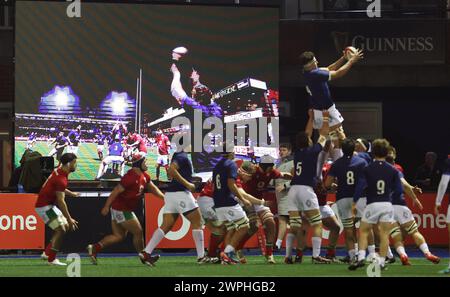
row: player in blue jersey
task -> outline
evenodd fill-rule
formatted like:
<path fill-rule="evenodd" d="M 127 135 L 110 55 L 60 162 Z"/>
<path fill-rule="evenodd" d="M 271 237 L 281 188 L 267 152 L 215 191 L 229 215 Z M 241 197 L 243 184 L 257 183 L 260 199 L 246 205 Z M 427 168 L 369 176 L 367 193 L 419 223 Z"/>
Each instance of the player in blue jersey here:
<path fill-rule="evenodd" d="M 249 220 L 245 212 L 239 202 L 248 207 L 251 207 L 251 202 L 246 199 L 236 185 L 236 180 L 238 177 L 238 169 L 234 160 L 234 152 L 224 152 L 221 159 L 216 165 L 213 171 L 213 182 L 214 192 L 213 196 L 216 213 L 219 221 L 224 222 L 227 230 L 226 236 L 224 240 L 225 249 L 220 255 L 223 264 L 235 264 L 240 262 L 236 255 L 236 249 L 248 232 L 249 228 Z"/>
<path fill-rule="evenodd" d="M 201 264 L 209 262 L 209 258 L 204 254 L 204 236 L 202 226 L 202 217 L 197 202 L 191 193 L 196 192 L 196 187 L 192 180 L 192 164 L 188 157 L 187 153 L 183 151 L 174 152 L 168 172 L 172 179 L 168 187 L 164 196 L 164 208 L 162 225 L 154 232 L 142 255 L 144 261 L 152 259 L 152 252 L 165 236 L 172 228 L 180 214 L 190 221 L 192 230 L 192 235 L 195 243 L 197 254 L 197 263 Z"/>
<path fill-rule="evenodd" d="M 344 258 L 346 263 L 355 257 L 356 253 L 355 246 L 356 239 L 354 236 L 355 232 L 354 223 L 354 216 L 352 207 L 354 194 L 355 190 L 355 186 L 362 174 L 363 169 L 368 165 L 366 161 L 354 155 L 355 141 L 347 138 L 343 140 L 341 145 L 344 156 L 333 163 L 327 177 L 325 184 L 326 188 L 330 189 L 333 184 L 337 184 L 336 203 L 340 219 L 344 228 L 345 241 L 348 253 L 348 257 Z"/>
<path fill-rule="evenodd" d="M 106 140 L 106 135 L 101 131 L 98 132 L 100 133 L 95 136 L 95 143 L 97 143 L 97 152 L 100 162 L 103 158 L 103 152 Z"/>
<path fill-rule="evenodd" d="M 392 228 L 392 224 L 394 221 L 394 212 L 391 199 L 392 195 L 400 195 L 402 191 L 402 186 L 399 173 L 394 167 L 385 161 L 388 154 L 389 142 L 385 139 L 378 139 L 373 142 L 372 149 L 373 147 L 374 162 L 368 166 L 364 168 L 362 176 L 356 185 L 354 196 L 354 203 L 360 197 L 366 187 L 367 189 L 367 205 L 364 211 L 360 224 L 358 246 L 359 246 L 358 259 L 350 264 L 349 270 L 354 270 L 365 265 L 366 250 L 368 243 L 368 236 L 374 225 L 378 225 L 380 232 L 380 255 L 378 262 L 383 270 L 385 266 L 385 260 L 389 246 L 389 234 Z"/>
<path fill-rule="evenodd" d="M 27 143 L 26 149 L 29 150 L 31 150 L 36 142 L 37 134 L 36 132 L 31 132 L 28 138 Z"/>
<path fill-rule="evenodd" d="M 398 195 L 392 195 L 392 202 L 394 210 L 394 220 L 396 221 L 395 225 L 392 229 L 390 234 L 394 242 L 395 247 L 403 265 L 412 265 L 410 263 L 404 247 L 402 232 L 403 231 L 412 237 L 415 243 L 423 253 L 427 260 L 435 264 L 440 263 L 440 258 L 432 254 L 429 249 L 425 239 L 418 229 L 419 228 L 411 211 L 406 203 L 404 193 L 413 200 L 413 204 L 417 205 L 421 211 L 424 208 L 417 197 L 415 192 L 422 193 L 420 188 L 411 186 L 406 180 L 402 172 L 398 168 L 394 167 L 399 171 L 400 177 L 403 187 L 403 191 Z M 394 147 L 390 146 L 388 150 L 388 156 L 386 160 L 392 165 L 394 165 L 396 156 Z"/>
<path fill-rule="evenodd" d="M 441 204 L 445 193 L 446 193 L 447 189 L 450 179 L 450 154 L 449 154 L 447 159 L 445 162 L 445 168 L 444 168 L 438 188 L 435 205 L 435 215 L 438 216 L 440 211 Z M 450 202 L 448 207 L 446 221 L 448 229 L 449 235 L 450 238 Z M 449 266 L 445 270 L 441 271 L 441 273 L 448 274 L 450 273 L 450 263 L 449 261 Z M 449 246 L 450 248 L 450 243 Z"/>
<path fill-rule="evenodd" d="M 288 193 L 289 212 L 290 232 L 296 235 L 297 240 L 301 239 L 301 232 L 302 223 L 301 212 L 303 212 L 313 230 L 312 244 L 313 248 L 313 252 L 312 259 L 313 263 L 332 263 L 329 259 L 324 258 L 320 256 L 321 243 L 322 237 L 322 220 L 317 196 L 314 191 L 316 180 L 318 156 L 325 146 L 326 138 L 329 132 L 328 119 L 329 114 L 328 111 L 323 111 L 323 123 L 322 127 L 319 131 L 320 135 L 317 143 L 314 145 L 308 133 L 308 126 L 312 124 L 308 121 L 306 131 L 298 133 L 296 139 L 297 148 L 294 154 L 294 167 L 291 172 L 293 176 L 291 183 L 291 187 Z M 292 263 L 291 255 L 292 249 L 287 247 L 286 254 L 285 263 Z"/>
<path fill-rule="evenodd" d="M 108 156 L 102 160 L 102 161 L 99 168 L 98 173 L 96 178 L 99 179 L 105 174 L 108 168 L 109 164 L 113 163 L 119 165 L 121 169 L 120 171 L 120 175 L 123 176 L 124 174 L 124 156 L 123 158 L 124 149 L 118 137 L 117 137 L 115 141 L 110 146 L 109 144 L 108 152 Z"/>
<path fill-rule="evenodd" d="M 323 122 L 322 110 L 329 110 L 329 123 L 331 134 L 336 136 L 341 139 L 346 138 L 342 126 L 343 118 L 336 108 L 331 96 L 328 84 L 328 82 L 342 77 L 347 74 L 353 65 L 363 58 L 362 50 L 358 50 L 347 62 L 344 55 L 334 63 L 326 67 L 319 68 L 317 60 L 313 52 L 305 52 L 300 55 L 300 62 L 303 69 L 303 75 L 307 91 L 311 97 L 311 104 L 314 111 L 314 129 L 321 129 Z"/>
<path fill-rule="evenodd" d="M 77 155 L 79 143 L 80 143 L 81 133 L 81 125 L 78 125 L 76 128 L 70 131 L 67 138 L 68 138 L 69 144 L 67 151 L 76 155 Z"/>
<path fill-rule="evenodd" d="M 56 159 L 59 161 L 61 157 L 64 152 L 65 147 L 69 145 L 69 142 L 65 136 L 63 131 L 61 131 L 55 139 L 50 145 L 55 144 L 54 150 L 53 148 L 48 155 L 49 156 L 54 156 L 56 153 Z"/>

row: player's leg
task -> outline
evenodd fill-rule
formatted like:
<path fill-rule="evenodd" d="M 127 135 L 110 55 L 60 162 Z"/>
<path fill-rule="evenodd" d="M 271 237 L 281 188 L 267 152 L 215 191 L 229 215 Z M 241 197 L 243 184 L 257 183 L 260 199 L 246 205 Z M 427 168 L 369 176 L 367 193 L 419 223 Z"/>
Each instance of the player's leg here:
<path fill-rule="evenodd" d="M 354 270 L 365 265 L 365 263 L 366 249 L 368 245 L 368 241 L 369 233 L 371 232 L 372 228 L 372 223 L 361 220 L 360 223 L 359 229 L 358 246 L 359 247 L 358 256 L 357 260 L 351 263 L 349 267 L 349 270 Z"/>
<path fill-rule="evenodd" d="M 95 244 L 89 244 L 87 247 L 88 255 L 90 256 L 92 264 L 97 265 L 97 254 L 101 252 L 104 248 L 118 243 L 124 240 L 127 234 L 127 230 L 118 223 L 115 218 L 115 212 L 113 215 L 114 210 L 111 210 L 112 222 L 111 220 L 112 233 L 106 236 Z"/>
<path fill-rule="evenodd" d="M 138 253 L 142 251 L 144 248 L 144 243 L 143 232 L 142 227 L 139 221 L 135 216 L 134 218 L 133 218 L 122 223 L 122 227 L 133 235 L 133 244 L 135 248 Z"/>
<path fill-rule="evenodd" d="M 208 249 L 208 257 L 213 258 L 215 258 L 219 256 L 218 251 L 219 245 L 224 241 L 226 233 L 226 229 L 224 224 L 222 222 L 216 221 L 215 222 L 207 221 L 206 227 L 210 230 L 210 237 Z"/>
<path fill-rule="evenodd" d="M 180 72 L 175 64 L 172 64 L 171 69 L 170 69 L 173 75 L 172 81 L 171 84 L 171 93 L 173 97 L 179 101 L 179 100 L 184 98 L 188 96 L 187 95 L 182 86 L 181 81 L 181 76 Z"/>
<path fill-rule="evenodd" d="M 161 165 L 158 163 L 157 162 L 156 169 L 156 181 L 159 182 L 160 180 L 160 169 Z"/>
<path fill-rule="evenodd" d="M 418 226 L 414 218 L 412 220 L 401 225 L 401 226 L 413 239 L 416 245 L 422 252 L 427 259 L 428 260 L 435 264 L 437 264 L 440 262 L 440 258 L 436 256 L 431 253 L 425 239 L 418 229 Z"/>
<path fill-rule="evenodd" d="M 56 257 L 57 253 L 59 252 L 62 245 L 64 235 L 68 232 L 68 226 L 67 224 L 63 224 L 54 229 L 52 237 L 50 241 L 51 247 L 46 251 L 46 255 L 48 256 L 47 260 L 49 264 L 57 265 L 61 265 L 62 266 L 66 265 L 65 263 L 61 263 Z"/>
<path fill-rule="evenodd" d="M 355 228 L 354 223 L 355 219 L 353 215 L 352 206 L 352 202 L 353 202 L 352 198 L 344 198 L 337 201 L 336 204 L 338 208 L 338 212 L 344 229 L 344 233 L 345 243 L 348 254 L 349 255 L 340 261 L 346 263 L 350 263 L 354 258 L 356 254 L 355 245 L 356 240 L 355 235 Z"/>
<path fill-rule="evenodd" d="M 386 257 L 387 257 L 389 245 L 389 236 L 391 229 L 392 231 L 393 224 L 390 222 L 380 222 L 379 225 L 379 229 L 380 249 L 380 256 L 379 258 L 381 267 L 383 268 L 384 266 Z"/>
<path fill-rule="evenodd" d="M 109 163 L 107 163 L 108 159 L 108 157 L 107 157 L 100 162 L 99 171 L 98 169 L 97 177 L 95 178 L 99 179 L 106 173 L 108 166 Z"/>
<path fill-rule="evenodd" d="M 248 263 L 247 262 L 247 261 L 244 254 L 243 249 L 246 243 L 258 230 L 258 217 L 256 212 L 255 211 L 253 206 L 249 206 L 251 207 L 244 207 L 244 210 L 249 221 L 249 226 L 247 234 L 244 235 L 241 241 L 236 248 L 236 254 L 242 264 Z"/>
<path fill-rule="evenodd" d="M 326 217 L 322 217 L 322 222 L 323 226 L 329 230 L 328 246 L 327 253 L 325 257 L 330 260 L 335 261 L 336 259 L 336 247 L 339 236 L 340 228 L 339 223 L 336 217 L 334 214 Z"/>
<path fill-rule="evenodd" d="M 50 153 L 46 156 L 53 157 L 57 152 L 56 148 L 54 148 L 49 152 Z"/>
<path fill-rule="evenodd" d="M 282 243 L 283 240 L 286 234 L 288 223 L 288 216 L 283 215 L 279 215 L 278 218 L 278 231 L 276 245 L 277 249 L 281 249 Z"/>
<path fill-rule="evenodd" d="M 312 243 L 313 253 L 312 257 L 313 263 L 323 264 L 331 263 L 331 261 L 320 256 L 321 245 L 322 239 L 322 220 L 320 212 L 317 201 L 317 208 L 306 210 L 304 212 L 307 219 L 311 227 L 313 235 L 312 236 Z"/>
<path fill-rule="evenodd" d="M 398 254 L 402 263 L 402 265 L 407 266 L 412 265 L 409 261 L 409 259 L 404 247 L 403 238 L 402 232 L 399 225 L 398 226 L 398 222 L 397 222 L 393 224 L 393 227 L 390 232 L 390 237 L 392 238 L 394 245 L 394 247 Z"/>
<path fill-rule="evenodd" d="M 146 252 L 151 255 L 151 254 L 155 248 L 170 230 L 171 230 L 179 215 L 178 213 L 164 213 L 163 216 L 163 222 L 161 226 L 157 229 L 156 229 L 147 245 L 144 250 Z"/>
<path fill-rule="evenodd" d="M 187 211 L 189 212 L 184 213 L 184 216 L 190 221 L 192 230 L 192 235 L 195 243 L 197 255 L 197 259 L 198 263 L 204 263 L 204 260 L 206 260 L 205 256 L 204 243 L 204 235 L 202 227 L 202 218 L 200 212 L 200 211 L 197 206 L 197 208 Z"/>
<path fill-rule="evenodd" d="M 273 255 L 273 245 L 275 240 L 276 232 L 276 227 L 272 212 L 267 207 L 258 212 L 258 215 L 263 225 L 265 233 L 266 239 L 266 258 L 269 264 L 275 264 L 275 261 Z"/>

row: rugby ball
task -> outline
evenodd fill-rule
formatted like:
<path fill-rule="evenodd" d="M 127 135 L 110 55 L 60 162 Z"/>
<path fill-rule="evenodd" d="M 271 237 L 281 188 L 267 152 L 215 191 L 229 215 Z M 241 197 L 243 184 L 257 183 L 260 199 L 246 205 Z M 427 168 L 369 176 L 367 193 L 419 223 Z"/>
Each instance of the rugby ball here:
<path fill-rule="evenodd" d="M 352 46 L 349 46 L 345 48 L 344 53 L 346 60 L 349 60 L 356 54 L 357 50 L 356 48 Z"/>
<path fill-rule="evenodd" d="M 177 47 L 173 49 L 173 53 L 175 53 L 181 55 L 186 55 L 188 53 L 188 49 L 184 47 Z"/>

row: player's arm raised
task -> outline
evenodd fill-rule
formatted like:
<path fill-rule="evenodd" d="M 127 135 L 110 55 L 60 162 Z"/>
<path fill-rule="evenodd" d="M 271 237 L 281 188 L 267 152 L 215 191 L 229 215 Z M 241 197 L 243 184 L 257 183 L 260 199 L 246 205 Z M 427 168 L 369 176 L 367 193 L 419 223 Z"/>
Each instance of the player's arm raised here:
<path fill-rule="evenodd" d="M 156 195 L 158 198 L 163 199 L 164 199 L 164 195 L 158 187 L 151 181 L 148 184 L 148 191 Z"/>
<path fill-rule="evenodd" d="M 328 70 L 331 71 L 335 71 L 337 70 L 346 63 L 346 59 L 345 58 L 344 53 L 343 51 L 343 55 L 336 61 L 327 67 Z"/>
<path fill-rule="evenodd" d="M 195 192 L 196 187 L 195 186 L 193 183 L 191 183 L 188 181 L 183 177 L 181 175 L 178 170 L 179 168 L 178 164 L 176 162 L 172 162 L 169 167 L 168 169 L 168 173 L 170 176 L 181 184 L 191 192 Z"/>
<path fill-rule="evenodd" d="M 314 114 L 313 109 L 309 109 L 308 112 L 308 120 L 305 128 L 305 132 L 307 133 L 309 137 L 312 137 L 313 131 L 313 126 Z"/>
<path fill-rule="evenodd" d="M 67 205 L 65 201 L 65 192 L 56 192 L 56 198 L 57 204 L 63 214 L 67 220 L 69 225 L 69 228 L 72 230 L 76 230 L 78 227 L 78 222 L 71 217 L 69 212 L 68 209 Z"/>
<path fill-rule="evenodd" d="M 358 49 L 354 56 L 341 67 L 339 69 L 330 71 L 330 80 L 334 80 L 342 77 L 346 75 L 353 65 L 363 58 L 363 51 Z"/>
<path fill-rule="evenodd" d="M 109 212 L 111 206 L 113 202 L 117 197 L 119 194 L 125 191 L 125 188 L 120 184 L 118 184 L 113 190 L 106 201 L 104 206 L 101 211 L 102 216 L 106 216 Z"/>
<path fill-rule="evenodd" d="M 270 206 L 270 201 L 267 201 L 263 199 L 259 199 L 247 193 L 244 189 L 240 188 L 238 188 L 239 192 L 241 192 L 241 195 L 253 205 L 259 205 L 266 206 Z"/>

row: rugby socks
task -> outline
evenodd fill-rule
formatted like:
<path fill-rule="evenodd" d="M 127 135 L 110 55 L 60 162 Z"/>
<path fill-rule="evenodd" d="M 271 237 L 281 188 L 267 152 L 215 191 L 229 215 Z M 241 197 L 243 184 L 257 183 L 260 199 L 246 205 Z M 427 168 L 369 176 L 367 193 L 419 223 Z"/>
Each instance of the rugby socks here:
<path fill-rule="evenodd" d="M 358 255 L 358 261 L 361 261 L 365 260 L 366 255 L 366 251 L 364 250 L 359 250 Z"/>
<path fill-rule="evenodd" d="M 349 254 L 350 259 L 354 259 L 354 258 L 356 254 L 356 250 L 354 249 L 352 249 L 348 251 L 348 256 Z"/>
<path fill-rule="evenodd" d="M 100 252 L 103 247 L 103 244 L 102 244 L 99 242 L 94 244 L 95 252 L 98 253 Z"/>
<path fill-rule="evenodd" d="M 202 229 L 194 229 L 193 231 L 192 229 L 192 234 L 195 244 L 197 253 L 197 257 L 200 259 L 204 257 L 205 252 L 204 251 L 204 234 Z"/>
<path fill-rule="evenodd" d="M 52 244 L 51 242 L 46 246 L 45 251 L 45 255 L 48 256 L 49 256 L 50 252 L 52 248 Z"/>
<path fill-rule="evenodd" d="M 369 255 L 374 255 L 376 253 L 376 249 L 375 245 L 369 245 L 368 248 Z"/>
<path fill-rule="evenodd" d="M 303 255 L 303 251 L 302 250 L 297 248 L 296 251 L 296 256 L 298 257 L 302 257 Z"/>
<path fill-rule="evenodd" d="M 392 259 L 394 256 L 390 247 L 388 247 L 387 253 L 387 257 L 390 259 Z"/>
<path fill-rule="evenodd" d="M 51 248 L 48 254 L 47 253 L 48 257 L 48 262 L 52 262 L 56 259 L 56 255 L 58 251 L 58 250 Z"/>
<path fill-rule="evenodd" d="M 423 253 L 425 255 L 430 254 L 430 253 L 427 243 L 422 243 L 419 247 L 419 248 Z"/>
<path fill-rule="evenodd" d="M 236 250 L 233 248 L 234 247 L 228 244 L 225 248 L 224 251 L 226 253 L 234 252 Z"/>
<path fill-rule="evenodd" d="M 266 244 L 266 251 L 265 255 L 268 256 L 274 255 L 273 254 L 273 244 Z"/>
<path fill-rule="evenodd" d="M 281 249 L 282 243 L 282 239 L 277 239 L 276 244 L 277 249 Z"/>
<path fill-rule="evenodd" d="M 153 235 L 151 238 L 151 239 L 147 245 L 144 250 L 149 254 L 151 255 L 156 246 L 160 243 L 160 241 L 164 238 L 165 234 L 161 228 L 158 228 L 153 234 Z"/>
<path fill-rule="evenodd" d="M 223 236 L 212 233 L 211 232 L 210 238 L 208 250 L 208 256 L 211 257 L 217 257 L 217 250 L 219 246 L 223 239 Z"/>
<path fill-rule="evenodd" d="M 236 250 L 241 250 L 245 247 L 244 246 L 246 243 L 254 234 L 249 234 L 248 232 L 241 241 L 236 248 Z"/>
<path fill-rule="evenodd" d="M 407 256 L 404 246 L 400 246 L 396 248 L 397 254 L 398 252 L 399 256 L 403 256 L 403 255 Z"/>
<path fill-rule="evenodd" d="M 296 237 L 293 233 L 288 233 L 286 237 L 286 257 L 291 257 L 292 255 L 293 244 Z"/>
<path fill-rule="evenodd" d="M 315 258 L 320 256 L 321 244 L 322 240 L 321 237 L 312 237 L 312 242 L 313 252 L 312 257 Z"/>

